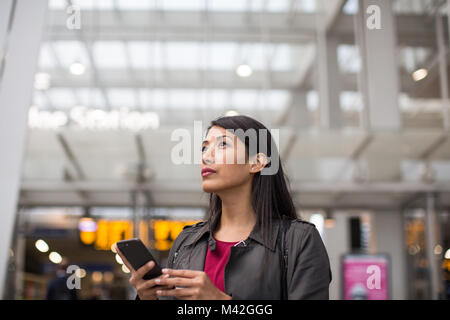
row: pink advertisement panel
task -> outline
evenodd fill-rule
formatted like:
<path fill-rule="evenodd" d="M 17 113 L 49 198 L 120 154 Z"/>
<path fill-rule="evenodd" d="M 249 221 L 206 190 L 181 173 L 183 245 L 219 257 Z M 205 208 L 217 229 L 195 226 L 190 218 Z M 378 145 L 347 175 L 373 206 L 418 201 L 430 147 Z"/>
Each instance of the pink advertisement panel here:
<path fill-rule="evenodd" d="M 385 300 L 389 299 L 389 260 L 387 256 L 381 255 L 345 255 L 342 262 L 343 278 L 342 284 L 343 286 L 343 296 L 345 300 Z"/>

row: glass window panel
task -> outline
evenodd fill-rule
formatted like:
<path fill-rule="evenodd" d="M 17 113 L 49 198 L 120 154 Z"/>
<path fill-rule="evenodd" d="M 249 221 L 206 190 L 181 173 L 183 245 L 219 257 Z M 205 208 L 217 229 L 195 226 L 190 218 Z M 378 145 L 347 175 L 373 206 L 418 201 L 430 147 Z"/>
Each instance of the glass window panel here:
<path fill-rule="evenodd" d="M 81 105 L 90 108 L 105 108 L 106 106 L 105 100 L 103 95 L 100 89 L 92 88 L 81 88 L 76 90 L 76 93 L 78 98 Z"/>
<path fill-rule="evenodd" d="M 57 56 L 57 60 L 61 63 L 62 68 L 69 68 L 70 65 L 75 62 L 80 62 L 86 67 L 90 67 L 88 54 L 85 46 L 83 42 L 77 41 L 56 41 L 51 43 Z"/>
<path fill-rule="evenodd" d="M 50 101 L 51 106 L 56 109 L 67 109 L 72 107 L 76 105 L 76 98 L 74 94 L 73 90 L 65 88 L 53 88 L 47 91 L 47 95 Z"/>
<path fill-rule="evenodd" d="M 235 63 L 235 59 L 237 44 L 231 42 L 227 43 L 223 42 L 224 43 L 214 43 L 210 44 L 209 61 L 209 68 L 216 70 L 222 70 L 233 69 L 236 67 Z"/>
<path fill-rule="evenodd" d="M 40 48 L 39 59 L 39 68 L 53 68 L 56 66 L 54 56 L 49 45 L 49 43 L 43 43 Z"/>
<path fill-rule="evenodd" d="M 123 42 L 117 41 L 98 41 L 93 44 L 93 55 L 97 68 L 126 68 L 127 64 L 127 59 L 125 53 L 125 47 Z"/>
<path fill-rule="evenodd" d="M 108 90 L 108 97 L 111 104 L 113 108 L 130 107 L 128 108 L 136 107 L 135 93 L 133 89 L 131 89 L 113 88 L 115 89 L 112 89 Z"/>
<path fill-rule="evenodd" d="M 192 42 L 170 42 L 166 44 L 167 56 L 167 64 L 168 68 L 179 69 L 193 69 L 198 68 L 198 57 L 200 53 L 198 43 Z"/>

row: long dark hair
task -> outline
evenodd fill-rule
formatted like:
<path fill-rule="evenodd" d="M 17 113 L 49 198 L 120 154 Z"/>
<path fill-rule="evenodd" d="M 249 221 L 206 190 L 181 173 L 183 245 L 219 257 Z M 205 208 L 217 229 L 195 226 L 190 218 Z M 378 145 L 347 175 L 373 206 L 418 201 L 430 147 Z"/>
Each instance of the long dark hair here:
<path fill-rule="evenodd" d="M 253 128 L 257 133 L 261 129 L 265 129 L 266 133 L 266 150 L 260 152 L 260 138 L 265 138 L 257 134 L 256 137 L 257 141 L 256 153 L 261 152 L 265 153 L 267 157 L 278 160 L 278 171 L 274 174 L 264 175 L 259 172 L 255 173 L 252 182 L 252 190 L 251 197 L 253 209 L 257 216 L 256 226 L 261 232 L 263 239 L 268 243 L 274 236 L 272 220 L 284 218 L 293 219 L 298 218 L 288 185 L 289 181 L 283 170 L 281 161 L 277 147 L 269 130 L 260 122 L 250 117 L 242 115 L 236 116 L 227 116 L 218 118 L 212 121 L 205 134 L 205 137 L 213 125 L 229 130 L 240 130 L 246 131 Z M 222 206 L 222 201 L 216 193 L 210 193 L 209 209 L 207 213 L 209 223 L 217 214 L 221 214 Z M 246 156 L 254 156 L 248 153 L 253 151 L 249 146 L 249 139 L 241 138 L 241 135 L 236 135 L 244 142 L 246 150 Z M 274 161 L 269 161 L 265 168 L 270 168 Z M 266 265 L 267 247 L 265 251 L 264 266 Z"/>

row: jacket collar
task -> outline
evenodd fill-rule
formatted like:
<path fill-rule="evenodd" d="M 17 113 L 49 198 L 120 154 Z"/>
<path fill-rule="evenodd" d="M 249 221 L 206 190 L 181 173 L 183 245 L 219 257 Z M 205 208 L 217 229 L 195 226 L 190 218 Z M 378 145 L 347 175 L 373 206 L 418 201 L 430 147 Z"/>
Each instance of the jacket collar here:
<path fill-rule="evenodd" d="M 204 223 L 191 239 L 186 240 L 186 245 L 194 244 L 198 242 L 205 234 L 208 234 L 208 242 L 210 250 L 215 250 L 216 242 L 212 235 L 217 225 L 220 220 L 221 212 L 216 214 Z M 275 251 L 279 228 L 279 219 L 273 219 L 273 228 L 274 232 L 270 236 L 272 237 L 265 241 L 262 236 L 261 229 L 256 223 L 248 238 L 252 239 L 263 245 L 273 251 Z"/>

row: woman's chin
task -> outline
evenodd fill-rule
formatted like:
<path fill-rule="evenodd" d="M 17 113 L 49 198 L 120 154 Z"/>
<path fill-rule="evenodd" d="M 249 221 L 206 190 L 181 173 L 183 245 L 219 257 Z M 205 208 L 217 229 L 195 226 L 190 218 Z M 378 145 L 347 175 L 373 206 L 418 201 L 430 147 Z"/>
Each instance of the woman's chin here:
<path fill-rule="evenodd" d="M 212 193 L 217 191 L 217 187 L 207 181 L 204 181 L 202 184 L 202 188 L 204 192 L 208 193 Z"/>

